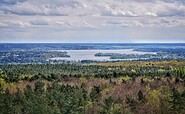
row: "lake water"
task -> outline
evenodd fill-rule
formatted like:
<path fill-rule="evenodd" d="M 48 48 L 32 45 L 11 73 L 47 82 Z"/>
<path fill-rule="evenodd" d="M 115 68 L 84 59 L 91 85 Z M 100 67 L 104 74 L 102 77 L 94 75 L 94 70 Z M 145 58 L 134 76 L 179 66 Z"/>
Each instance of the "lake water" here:
<path fill-rule="evenodd" d="M 103 61 L 115 61 L 115 59 L 110 59 L 110 57 L 107 57 L 93 56 L 97 53 L 113 53 L 128 54 L 156 54 L 153 52 L 145 52 L 133 51 L 133 49 L 121 49 L 119 50 L 53 50 L 56 51 L 60 51 L 64 52 L 65 51 L 69 53 L 67 54 L 71 56 L 69 57 L 64 57 L 50 58 L 50 60 L 59 60 L 74 61 L 88 60 Z M 122 60 L 124 59 L 120 59 L 118 60 Z"/>

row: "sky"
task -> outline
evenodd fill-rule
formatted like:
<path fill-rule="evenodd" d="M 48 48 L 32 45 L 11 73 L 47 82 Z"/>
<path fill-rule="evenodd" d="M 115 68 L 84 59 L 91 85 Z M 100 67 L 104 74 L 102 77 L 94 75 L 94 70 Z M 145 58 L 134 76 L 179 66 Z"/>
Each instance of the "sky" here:
<path fill-rule="evenodd" d="M 93 42 L 106 43 L 112 42 L 121 43 L 156 43 L 165 42 L 170 43 L 174 42 L 181 43 L 185 43 L 185 0 L 0 0 L 0 43 L 22 43 L 27 42 L 34 43 L 38 42 L 49 43 L 66 43 L 70 42 L 77 43 L 82 42 L 95 43 Z"/>

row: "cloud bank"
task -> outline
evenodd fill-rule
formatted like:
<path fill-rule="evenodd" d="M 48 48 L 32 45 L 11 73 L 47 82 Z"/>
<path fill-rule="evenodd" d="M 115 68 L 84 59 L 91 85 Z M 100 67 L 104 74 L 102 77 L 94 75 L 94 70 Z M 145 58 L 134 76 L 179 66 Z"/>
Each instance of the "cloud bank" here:
<path fill-rule="evenodd" d="M 155 35 L 160 39 L 161 37 L 165 41 L 181 41 L 185 42 L 185 0 L 0 0 L 0 32 L 2 33 L 0 36 L 0 42 L 8 42 L 15 39 L 18 40 L 25 41 L 21 38 L 26 37 L 28 41 L 34 41 L 38 39 L 38 41 L 44 41 L 43 38 L 44 36 L 49 42 L 51 37 L 55 37 L 55 40 L 61 42 L 65 41 L 74 42 L 78 39 L 83 42 L 90 41 L 99 42 L 96 38 L 93 39 L 95 40 L 89 39 L 94 37 L 100 38 L 101 37 L 106 37 L 108 38 L 101 41 L 113 41 L 109 38 L 116 38 L 116 40 L 125 42 L 125 38 L 129 38 L 129 42 L 146 41 L 152 41 Z M 109 31 L 115 31 L 115 33 L 110 34 L 106 35 Z M 158 33 L 163 29 L 166 29 L 166 32 L 162 33 Z M 76 34 L 76 36 L 68 35 L 70 33 Z M 140 31 L 139 36 L 136 31 Z M 47 35 L 42 35 L 44 31 Z M 148 33 L 143 32 L 147 29 Z M 90 36 L 88 34 L 92 35 L 90 38 L 86 38 Z"/>

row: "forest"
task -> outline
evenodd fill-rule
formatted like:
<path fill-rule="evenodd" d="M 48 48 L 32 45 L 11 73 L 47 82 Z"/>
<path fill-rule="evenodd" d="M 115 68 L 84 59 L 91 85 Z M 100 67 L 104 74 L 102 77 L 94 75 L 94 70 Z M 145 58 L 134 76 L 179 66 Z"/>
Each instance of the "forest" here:
<path fill-rule="evenodd" d="M 52 51 L 26 51 L 20 50 L 8 51 L 2 50 L 4 51 L 0 51 L 0 64 L 21 63 L 46 63 L 49 58 L 56 57 L 69 57 L 71 56 L 66 53 L 68 52 Z"/>
<path fill-rule="evenodd" d="M 64 63 L 52 64 L 12 64 L 0 65 L 0 114 L 185 114 L 185 61 L 178 60 L 178 61 L 173 60 L 171 61 L 164 61 L 154 62 L 134 61 L 110 62 L 83 64 L 68 64 Z"/>
<path fill-rule="evenodd" d="M 184 48 L 140 48 L 138 49 L 134 49 L 134 51 L 149 52 L 155 52 L 155 54 L 128 54 L 112 53 L 96 53 L 95 56 L 107 56 L 111 58 L 109 59 L 126 59 L 130 60 L 129 59 L 139 60 L 156 61 L 173 60 L 184 60 L 185 58 L 185 53 Z"/>

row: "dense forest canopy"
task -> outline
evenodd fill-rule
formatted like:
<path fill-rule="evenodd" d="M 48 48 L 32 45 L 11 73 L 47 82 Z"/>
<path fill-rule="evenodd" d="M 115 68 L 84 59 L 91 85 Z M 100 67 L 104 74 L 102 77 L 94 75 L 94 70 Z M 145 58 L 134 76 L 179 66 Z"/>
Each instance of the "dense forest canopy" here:
<path fill-rule="evenodd" d="M 0 65 L 0 113 L 5 114 L 10 114 L 14 113 L 19 114 L 92 114 L 146 114 L 185 114 L 185 61 L 166 61 L 154 62 L 132 61 L 126 61 L 124 62 L 109 62 L 103 63 L 81 64 L 22 64 Z"/>

